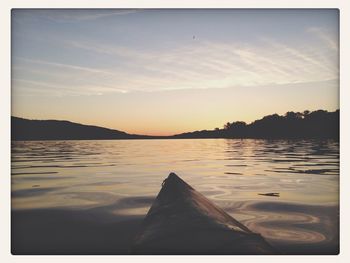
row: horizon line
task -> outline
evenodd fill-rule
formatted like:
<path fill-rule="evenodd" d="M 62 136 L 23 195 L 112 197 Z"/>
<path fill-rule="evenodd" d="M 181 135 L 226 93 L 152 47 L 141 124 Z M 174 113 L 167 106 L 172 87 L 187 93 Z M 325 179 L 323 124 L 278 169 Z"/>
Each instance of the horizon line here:
<path fill-rule="evenodd" d="M 11 119 L 12 117 L 16 118 L 34 121 L 57 121 L 68 122 L 86 126 L 90 126 L 112 130 L 126 133 L 130 135 L 144 136 L 157 137 L 170 137 L 182 134 L 194 132 L 199 131 L 209 131 L 217 129 L 215 128 L 198 130 L 186 131 L 178 133 L 165 135 L 148 134 L 144 134 L 130 133 L 127 131 L 101 126 L 96 125 L 92 124 L 86 124 L 79 122 L 72 121 L 65 119 L 33 119 L 21 117 L 10 115 Z M 277 114 L 279 113 L 274 113 L 266 115 L 262 117 L 248 123 L 249 122 L 241 121 L 249 125 L 258 120 L 260 120 L 265 117 L 268 116 L 276 114 L 280 116 L 284 116 L 284 114 L 282 115 Z M 328 112 L 333 112 L 340 111 L 340 110 L 339 106 L 336 110 L 332 111 L 325 110 L 321 109 L 315 110 L 314 111 L 304 110 L 303 112 L 307 111 L 311 112 L 320 111 L 320 110 Z M 239 122 L 242 120 L 236 120 L 232 121 L 228 121 L 225 123 L 230 122 Z M 224 130 L 224 128 L 219 128 L 219 130 Z M 288 111 L 285 113 L 290 112 L 295 112 L 293 111 Z M 224 126 L 225 124 L 226 123 L 221 124 Z M 298 112 L 300 111 L 295 111 Z"/>

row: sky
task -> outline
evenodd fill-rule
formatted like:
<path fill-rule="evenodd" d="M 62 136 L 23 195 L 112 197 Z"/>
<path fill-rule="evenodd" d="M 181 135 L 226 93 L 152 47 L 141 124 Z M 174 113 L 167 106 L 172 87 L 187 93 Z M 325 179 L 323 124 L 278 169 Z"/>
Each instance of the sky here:
<path fill-rule="evenodd" d="M 332 111 L 339 108 L 339 40 L 338 9 L 207 9 L 137 10 L 125 9 L 82 9 L 78 10 L 60 9 L 12 9 L 12 116 L 34 119 L 56 119 L 101 126 L 136 134 L 159 135 L 168 135 L 197 130 L 220 128 L 228 121 L 244 121 L 249 123 L 268 114 L 321 109 Z"/>

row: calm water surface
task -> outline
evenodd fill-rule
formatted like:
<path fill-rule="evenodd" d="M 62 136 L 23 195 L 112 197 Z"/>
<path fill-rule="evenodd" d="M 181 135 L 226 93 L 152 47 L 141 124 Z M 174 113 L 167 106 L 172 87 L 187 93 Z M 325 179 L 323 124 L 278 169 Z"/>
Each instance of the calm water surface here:
<path fill-rule="evenodd" d="M 161 188 L 161 184 L 170 172 L 175 172 L 196 189 L 233 216 L 255 231 L 262 233 L 270 242 L 309 243 L 329 242 L 338 238 L 339 143 L 334 141 L 320 141 L 306 140 L 290 141 L 284 140 L 188 139 L 186 140 L 122 140 L 100 141 L 34 141 L 12 142 L 12 210 L 45 208 L 92 209 L 109 213 L 115 216 L 142 215 L 146 214 L 153 200 Z M 270 192 L 279 193 L 279 197 L 259 195 Z"/>

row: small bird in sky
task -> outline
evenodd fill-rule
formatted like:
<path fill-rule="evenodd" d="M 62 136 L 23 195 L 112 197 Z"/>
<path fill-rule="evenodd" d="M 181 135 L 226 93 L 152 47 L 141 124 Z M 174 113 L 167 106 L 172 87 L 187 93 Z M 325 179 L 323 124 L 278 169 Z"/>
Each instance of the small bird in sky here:
<path fill-rule="evenodd" d="M 193 39 L 195 39 L 195 36 L 193 34 Z"/>

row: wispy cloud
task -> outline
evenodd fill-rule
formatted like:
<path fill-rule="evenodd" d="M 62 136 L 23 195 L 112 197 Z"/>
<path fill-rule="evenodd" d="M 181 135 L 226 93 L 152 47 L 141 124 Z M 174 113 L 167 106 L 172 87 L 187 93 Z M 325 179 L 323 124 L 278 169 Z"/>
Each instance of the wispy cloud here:
<path fill-rule="evenodd" d="M 306 31 L 314 34 L 326 43 L 330 49 L 337 51 L 338 51 L 338 45 L 337 40 L 330 36 L 328 32 L 325 29 L 317 27 L 311 27 L 306 30 Z"/>
<path fill-rule="evenodd" d="M 90 43 L 77 41 L 66 43 L 72 47 L 102 54 L 107 54 L 115 58 L 125 70 L 123 77 L 118 79 L 127 89 L 136 90 L 154 91 L 166 89 L 201 88 L 220 88 L 241 85 L 239 86 L 264 85 L 270 83 L 289 83 L 311 81 L 320 81 L 337 77 L 337 65 L 332 57 L 324 57 L 325 50 L 320 47 L 307 47 L 296 47 L 284 44 L 272 39 L 265 39 L 259 44 L 236 43 L 196 42 L 188 45 L 165 50 L 143 50 L 120 46 L 112 46 L 95 42 Z"/>
<path fill-rule="evenodd" d="M 338 78 L 338 69 L 336 52 L 329 52 L 334 46 L 331 38 L 323 37 L 327 45 L 321 45 L 309 46 L 285 43 L 272 38 L 262 38 L 257 42 L 232 42 L 196 41 L 167 48 L 152 49 L 140 46 L 138 48 L 119 45 L 112 45 L 103 41 L 61 40 L 65 47 L 78 53 L 85 52 L 89 53 L 84 65 L 94 65 L 96 61 L 89 61 L 88 58 L 104 57 L 110 63 L 102 68 L 96 67 L 75 65 L 60 62 L 35 59 L 18 58 L 24 62 L 34 64 L 46 69 L 36 75 L 42 79 L 47 74 L 57 74 L 56 78 L 50 78 L 53 83 L 61 86 L 74 85 L 74 92 L 85 94 L 91 94 L 120 93 L 142 91 L 151 92 L 166 90 L 222 88 L 241 86 L 260 86 L 272 84 L 283 84 L 321 81 Z M 319 36 L 323 36 L 323 31 L 312 29 Z M 64 78 L 65 73 L 69 78 Z"/>
<path fill-rule="evenodd" d="M 19 57 L 14 58 L 17 59 L 32 63 L 50 66 L 64 68 L 70 70 L 74 70 L 87 72 L 92 73 L 108 74 L 112 74 L 114 73 L 106 70 L 97 69 L 88 67 L 79 66 L 75 65 L 65 64 L 54 62 L 25 58 Z"/>
<path fill-rule="evenodd" d="M 23 91 L 23 87 L 27 91 L 19 95 L 28 95 L 33 96 L 31 95 L 42 96 L 60 96 L 58 97 L 67 96 L 84 96 L 101 95 L 105 93 L 127 93 L 127 91 L 113 87 L 106 86 L 102 84 L 100 85 L 87 84 L 87 83 L 78 86 L 72 85 L 52 83 L 53 82 L 38 81 L 27 79 L 13 78 L 12 81 L 15 86 L 16 84 L 16 91 L 18 88 Z"/>
<path fill-rule="evenodd" d="M 63 12 L 59 11 L 56 12 L 51 10 L 49 12 L 45 10 L 35 10 L 35 17 L 41 16 L 52 21 L 59 23 L 84 22 L 97 20 L 103 18 L 115 16 L 123 16 L 136 13 L 142 11 L 141 9 L 124 9 L 96 10 L 80 9 L 76 10 L 72 9 L 68 9 Z"/>

